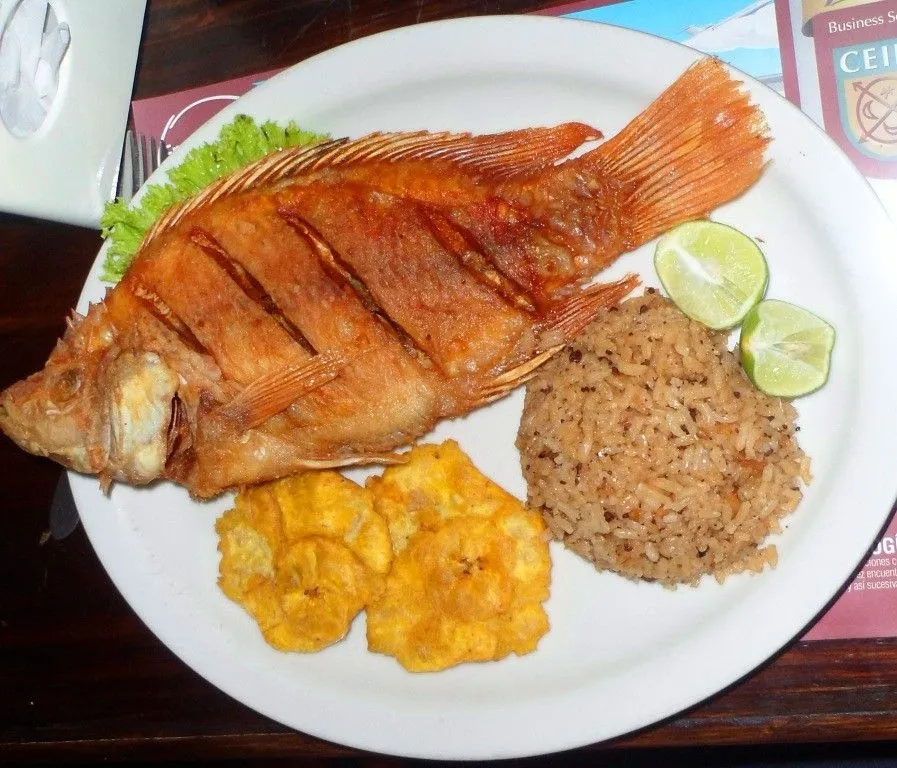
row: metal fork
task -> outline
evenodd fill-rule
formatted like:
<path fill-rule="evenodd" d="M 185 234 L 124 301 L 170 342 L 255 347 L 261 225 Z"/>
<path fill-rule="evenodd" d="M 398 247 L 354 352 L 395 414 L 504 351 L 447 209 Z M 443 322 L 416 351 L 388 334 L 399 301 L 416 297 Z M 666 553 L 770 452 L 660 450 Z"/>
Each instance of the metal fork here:
<path fill-rule="evenodd" d="M 116 196 L 128 202 L 149 177 L 159 166 L 168 155 L 168 147 L 166 143 L 153 137 L 140 134 L 129 128 L 126 132 L 122 155 L 116 187 Z"/>

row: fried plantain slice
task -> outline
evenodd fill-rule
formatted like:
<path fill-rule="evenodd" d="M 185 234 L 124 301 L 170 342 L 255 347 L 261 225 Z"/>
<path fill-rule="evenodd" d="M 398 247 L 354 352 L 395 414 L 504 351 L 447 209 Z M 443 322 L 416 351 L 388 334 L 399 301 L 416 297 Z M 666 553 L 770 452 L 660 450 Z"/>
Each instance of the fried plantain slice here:
<path fill-rule="evenodd" d="M 375 512 L 369 492 L 336 472 L 325 471 L 299 475 L 241 490 L 233 507 L 216 522 L 220 550 L 219 586 L 227 596 L 244 607 L 254 617 L 267 642 L 278 649 L 302 652 L 315 652 L 345 637 L 354 618 L 384 586 L 384 576 L 391 566 L 392 550 L 385 520 Z"/>
<path fill-rule="evenodd" d="M 369 568 L 379 574 L 384 574 L 389 570 L 392 560 L 392 550 L 387 526 L 382 516 L 375 512 L 370 492 L 334 471 L 315 471 L 289 477 L 271 484 L 269 490 L 274 496 L 283 516 L 284 535 L 289 542 L 313 535 L 327 537 L 340 541 Z"/>
<path fill-rule="evenodd" d="M 367 485 L 373 496 L 375 509 L 386 518 L 396 555 L 383 593 L 367 606 L 368 649 L 394 657 L 410 671 L 437 671 L 465 662 L 497 660 L 511 653 L 524 654 L 533 651 L 550 626 L 542 604 L 549 595 L 551 567 L 545 525 L 540 517 L 479 472 L 455 442 L 414 447 L 406 464 L 388 468 L 380 478 L 369 478 Z"/>

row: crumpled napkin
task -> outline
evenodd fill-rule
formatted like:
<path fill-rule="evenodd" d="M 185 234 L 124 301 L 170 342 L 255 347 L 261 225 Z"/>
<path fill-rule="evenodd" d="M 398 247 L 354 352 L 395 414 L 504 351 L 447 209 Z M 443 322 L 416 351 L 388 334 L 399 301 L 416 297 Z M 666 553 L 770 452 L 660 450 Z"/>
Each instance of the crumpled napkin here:
<path fill-rule="evenodd" d="M 48 0 L 22 0 L 17 5 L 15 0 L 0 0 L 0 120 L 13 135 L 22 138 L 32 135 L 42 124 L 57 92 L 59 67 L 70 42 L 70 31 L 67 24 L 59 24 L 52 10 L 48 13 Z"/>

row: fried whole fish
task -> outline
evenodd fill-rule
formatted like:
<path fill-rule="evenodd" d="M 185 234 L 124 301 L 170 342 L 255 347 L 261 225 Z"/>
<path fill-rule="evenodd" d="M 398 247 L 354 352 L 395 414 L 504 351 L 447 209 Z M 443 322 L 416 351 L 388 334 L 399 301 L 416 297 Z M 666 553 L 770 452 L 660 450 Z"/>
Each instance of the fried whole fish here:
<path fill-rule="evenodd" d="M 634 275 L 608 285 L 583 286 L 615 258 L 682 221 L 702 216 L 747 189 L 761 175 L 768 138 L 762 113 L 718 62 L 708 58 L 694 65 L 619 134 L 585 153 L 570 155 L 601 132 L 578 122 L 483 136 L 417 132 L 336 140 L 274 154 L 215 184 L 164 215 L 147 235 L 125 278 L 83 317 L 74 313 L 44 369 L 0 394 L 0 427 L 23 448 L 99 478 L 106 488 L 114 480 L 140 485 L 164 478 L 186 486 L 197 497 L 211 497 L 230 487 L 283 476 L 304 468 L 334 467 L 384 460 L 444 419 L 462 415 L 507 393 L 527 378 L 604 307 L 616 303 L 638 283 Z"/>

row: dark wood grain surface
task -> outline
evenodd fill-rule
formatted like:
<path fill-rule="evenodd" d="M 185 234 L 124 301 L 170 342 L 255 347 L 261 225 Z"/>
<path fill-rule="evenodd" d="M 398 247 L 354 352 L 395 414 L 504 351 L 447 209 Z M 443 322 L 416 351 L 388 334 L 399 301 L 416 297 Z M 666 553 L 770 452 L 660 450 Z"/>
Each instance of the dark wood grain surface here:
<path fill-rule="evenodd" d="M 60 470 L 55 465 L 24 453 L 0 438 L 0 521 L 0 760 L 192 759 L 335 758 L 377 761 L 369 756 L 288 730 L 229 699 L 187 668 L 141 624 L 110 582 L 80 528 L 62 542 L 47 537 L 48 510 Z M 734 753 L 705 750 L 731 745 L 755 745 L 741 756 L 773 751 L 778 755 L 854 755 L 861 751 L 889 754 L 891 740 L 897 740 L 897 640 L 797 642 L 743 681 L 683 714 L 615 742 L 587 748 L 569 757 L 595 764 L 617 762 L 624 752 L 630 760 L 659 758 L 656 748 L 677 748 L 680 756 Z M 515 1 L 333 0 L 149 0 L 134 97 L 151 96 L 289 64 L 346 41 L 387 28 L 451 16 L 536 10 L 546 3 Z M 0 214 L 0 387 L 39 369 L 63 327 L 65 314 L 73 305 L 101 241 L 94 231 Z"/>

